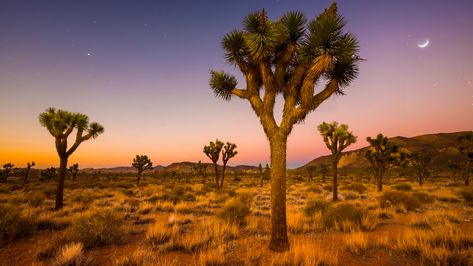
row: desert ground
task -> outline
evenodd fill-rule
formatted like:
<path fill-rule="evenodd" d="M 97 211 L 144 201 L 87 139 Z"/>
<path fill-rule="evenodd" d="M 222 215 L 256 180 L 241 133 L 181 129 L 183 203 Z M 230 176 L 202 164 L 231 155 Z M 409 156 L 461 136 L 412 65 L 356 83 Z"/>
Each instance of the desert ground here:
<path fill-rule="evenodd" d="M 420 265 L 473 265 L 473 189 L 448 178 L 430 178 L 421 186 L 407 179 L 387 177 L 382 192 L 377 192 L 374 182 L 350 175 L 339 178 L 339 202 L 332 202 L 330 177 L 325 184 L 318 175 L 312 182 L 304 175 L 289 175 L 287 190 L 287 220 L 291 251 L 284 253 L 274 253 L 267 248 L 270 235 L 270 182 L 266 180 L 261 188 L 259 174 L 228 175 L 222 190 L 217 188 L 210 174 L 204 187 L 201 177 L 179 178 L 165 178 L 151 174 L 143 177 L 141 185 L 137 188 L 134 174 L 79 175 L 76 181 L 66 180 L 64 209 L 54 212 L 55 181 L 31 181 L 25 184 L 20 180 L 12 179 L 0 185 L 0 225 L 3 230 L 0 251 L 0 265 Z"/>

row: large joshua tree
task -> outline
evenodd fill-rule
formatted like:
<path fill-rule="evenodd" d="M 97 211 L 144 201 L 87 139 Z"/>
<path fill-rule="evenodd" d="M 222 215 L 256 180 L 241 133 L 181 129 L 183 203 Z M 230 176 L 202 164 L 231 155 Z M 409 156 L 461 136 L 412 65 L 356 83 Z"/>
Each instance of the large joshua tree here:
<path fill-rule="evenodd" d="M 357 41 L 353 34 L 344 32 L 345 21 L 337 12 L 337 4 L 333 4 L 316 18 L 308 22 L 302 12 L 288 12 L 276 21 L 270 20 L 264 10 L 250 14 L 243 20 L 243 29 L 231 31 L 223 37 L 222 44 L 228 63 L 237 66 L 244 76 L 246 82 L 245 87 L 237 87 L 237 81 L 235 77 L 221 71 L 211 71 L 210 85 L 216 96 L 228 101 L 234 96 L 248 100 L 258 118 L 269 141 L 271 157 L 271 237 L 269 248 L 274 251 L 285 251 L 289 249 L 286 221 L 286 143 L 294 125 L 304 120 L 309 113 L 334 94 L 342 94 L 342 88 L 347 86 L 357 75 L 359 58 L 357 54 L 359 49 Z M 274 116 L 274 109 L 277 95 L 282 95 L 284 104 L 281 122 L 278 124 Z M 316 84 L 321 85 L 320 89 L 315 89 Z"/>
<path fill-rule="evenodd" d="M 79 146 L 83 142 L 96 137 L 104 132 L 104 128 L 96 122 L 90 123 L 88 118 L 85 114 L 79 113 L 74 113 L 60 109 L 50 108 L 39 115 L 40 124 L 48 129 L 49 133 L 55 138 L 55 146 L 60 159 L 59 176 L 56 195 L 55 209 L 58 210 L 63 208 L 63 198 L 64 182 L 66 174 L 68 158 Z M 75 130 L 77 130 L 74 143 L 68 148 L 68 136 Z"/>
<path fill-rule="evenodd" d="M 337 175 L 338 165 L 339 160 L 341 159 L 342 151 L 350 145 L 356 142 L 357 138 L 353 133 L 348 131 L 348 125 L 344 124 L 339 125 L 336 121 L 329 123 L 324 122 L 318 126 L 318 131 L 320 132 L 327 147 L 332 153 L 332 159 L 333 181 L 333 201 L 337 201 L 338 199 L 337 189 L 338 185 Z"/>
<path fill-rule="evenodd" d="M 367 141 L 368 141 L 370 145 L 364 156 L 370 161 L 374 173 L 376 178 L 377 188 L 378 191 L 382 191 L 383 175 L 387 168 L 395 162 L 397 158 L 396 155 L 398 151 L 398 146 L 388 140 L 389 139 L 381 134 L 378 134 L 376 138 L 367 137 Z"/>
<path fill-rule="evenodd" d="M 459 140 L 459 151 L 464 155 L 466 159 L 465 176 L 464 183 L 465 181 L 465 186 L 469 186 L 469 179 L 471 164 L 473 161 L 473 132 L 469 132 L 464 135 L 459 137 L 458 142 Z"/>
<path fill-rule="evenodd" d="M 214 166 L 215 176 L 217 187 L 219 187 L 219 184 L 218 167 L 217 163 L 219 159 L 220 155 L 220 153 L 224 145 L 225 144 L 217 139 L 216 140 L 215 142 L 209 142 L 209 145 L 204 146 L 203 151 L 206 155 L 212 162 Z"/>
<path fill-rule="evenodd" d="M 137 186 L 139 186 L 140 181 L 143 171 L 150 169 L 152 169 L 152 163 L 150 159 L 149 159 L 147 155 L 136 155 L 136 156 L 133 160 L 132 166 L 136 168 L 138 172 L 137 177 Z"/>

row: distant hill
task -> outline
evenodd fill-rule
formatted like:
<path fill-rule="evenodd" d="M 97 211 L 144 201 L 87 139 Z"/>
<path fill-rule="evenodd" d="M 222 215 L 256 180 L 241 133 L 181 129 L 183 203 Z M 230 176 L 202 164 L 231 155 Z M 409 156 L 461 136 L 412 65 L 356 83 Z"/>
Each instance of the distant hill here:
<path fill-rule="evenodd" d="M 153 168 L 153 170 L 158 172 L 173 171 L 178 172 L 176 173 L 192 172 L 193 167 L 197 165 L 197 163 L 191 162 L 176 162 L 178 163 L 173 163 L 167 166 L 163 166 L 159 165 Z M 81 169 L 80 172 L 89 173 L 99 172 L 104 173 L 132 173 L 137 172 L 136 168 L 129 166 L 131 167 L 124 167 L 102 168 L 89 168 Z M 254 166 L 244 165 L 239 165 L 235 166 L 227 166 L 227 172 L 253 172 L 257 171 L 258 167 Z M 207 166 L 207 172 L 210 173 L 213 169 L 213 164 L 209 163 L 202 163 Z M 219 169 L 223 168 L 219 164 Z"/>
<path fill-rule="evenodd" d="M 432 167 L 438 169 L 445 169 L 448 164 L 462 161 L 462 157 L 458 150 L 458 138 L 468 132 L 464 131 L 465 132 L 442 133 L 422 135 L 410 138 L 399 136 L 388 139 L 397 144 L 401 148 L 406 149 L 412 152 L 424 154 L 432 158 Z M 359 149 L 344 153 L 339 163 L 339 168 L 362 168 L 370 166 L 368 160 L 364 157 L 367 147 L 364 147 Z M 327 155 L 316 158 L 305 165 L 295 170 L 303 170 L 310 165 L 319 166 L 323 164 L 331 165 L 331 155 Z"/>

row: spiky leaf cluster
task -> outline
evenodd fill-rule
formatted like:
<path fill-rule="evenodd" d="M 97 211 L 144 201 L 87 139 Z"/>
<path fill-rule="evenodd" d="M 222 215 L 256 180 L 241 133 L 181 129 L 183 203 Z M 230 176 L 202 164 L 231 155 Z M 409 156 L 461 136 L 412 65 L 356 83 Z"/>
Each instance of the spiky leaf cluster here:
<path fill-rule="evenodd" d="M 319 16 L 307 22 L 306 18 L 301 12 L 291 11 L 283 15 L 280 19 L 273 21 L 269 18 L 264 10 L 250 14 L 243 20 L 243 29 L 231 31 L 223 37 L 222 44 L 227 62 L 238 67 L 245 76 L 246 80 L 246 88 L 237 89 L 236 77 L 220 71 L 211 71 L 210 86 L 218 97 L 228 100 L 234 95 L 249 100 L 257 115 L 270 114 L 277 94 L 282 93 L 286 101 L 285 110 L 290 113 L 281 123 L 289 132 L 293 124 L 303 120 L 308 113 L 318 107 L 320 103 L 335 93 L 342 93 L 342 89 L 347 86 L 358 75 L 359 48 L 356 36 L 344 30 L 346 23 L 342 16 L 338 15 L 336 3 L 331 5 Z M 314 87 L 320 79 L 328 79 L 327 85 L 316 92 Z M 260 94 L 264 89 L 264 95 Z"/>
<path fill-rule="evenodd" d="M 136 155 L 136 156 L 133 160 L 132 166 L 136 168 L 140 174 L 142 172 L 145 170 L 152 169 L 152 163 L 150 159 L 149 159 L 147 155 Z"/>
<path fill-rule="evenodd" d="M 378 134 L 376 138 L 367 137 L 367 141 L 368 141 L 370 145 L 366 151 L 365 156 L 375 168 L 380 168 L 385 169 L 390 165 L 398 161 L 399 156 L 398 151 L 399 150 L 398 146 L 388 140 L 389 139 L 381 134 Z"/>
<path fill-rule="evenodd" d="M 222 152 L 222 160 L 225 165 L 226 165 L 228 161 L 232 158 L 237 155 L 238 152 L 236 150 L 237 147 L 236 144 L 235 144 L 228 142 L 224 145 Z"/>
<path fill-rule="evenodd" d="M 324 122 L 318 126 L 318 130 L 322 136 L 325 144 L 326 144 L 327 148 L 331 150 L 332 154 L 339 160 L 342 151 L 350 145 L 356 142 L 357 138 L 352 132 L 348 131 L 348 125 L 344 124 L 339 124 L 335 122 L 329 123 Z"/>
<path fill-rule="evenodd" d="M 220 155 L 220 153 L 224 145 L 225 144 L 217 139 L 216 140 L 215 142 L 209 142 L 209 145 L 204 146 L 203 151 L 212 162 L 216 164 L 219 159 Z"/>

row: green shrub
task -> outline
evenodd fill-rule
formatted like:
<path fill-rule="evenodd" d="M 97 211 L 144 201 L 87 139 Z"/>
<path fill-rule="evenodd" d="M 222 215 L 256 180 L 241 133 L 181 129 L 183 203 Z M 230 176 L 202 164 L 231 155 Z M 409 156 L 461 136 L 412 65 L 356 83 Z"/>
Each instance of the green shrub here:
<path fill-rule="evenodd" d="M 410 184 L 406 183 L 399 183 L 401 184 L 392 185 L 391 188 L 401 191 L 412 191 L 412 186 Z"/>
<path fill-rule="evenodd" d="M 29 234 L 32 228 L 32 222 L 28 219 L 22 216 L 20 211 L 17 207 L 7 204 L 0 204 L 0 240 L 7 242 L 11 241 L 22 236 Z"/>
<path fill-rule="evenodd" d="M 245 224 L 245 217 L 250 213 L 249 202 L 244 202 L 238 198 L 229 198 L 222 207 L 217 213 L 217 218 L 218 218 L 227 222 L 234 223 L 241 225 Z"/>
<path fill-rule="evenodd" d="M 412 194 L 416 199 L 422 203 L 433 203 L 435 200 L 435 198 L 429 194 L 425 192 L 413 192 Z"/>
<path fill-rule="evenodd" d="M 390 205 L 402 205 L 408 210 L 413 210 L 420 207 L 422 205 L 421 204 L 417 198 L 416 198 L 412 195 L 406 192 L 400 191 L 386 191 L 385 190 L 379 199 L 380 204 L 382 208 L 388 207 Z"/>
<path fill-rule="evenodd" d="M 46 196 L 43 192 L 39 191 L 32 193 L 28 195 L 28 201 L 30 205 L 34 207 L 38 207 L 41 206 L 44 201 L 45 199 L 46 201 Z"/>
<path fill-rule="evenodd" d="M 345 203 L 341 203 L 328 208 L 325 214 L 322 218 L 322 223 L 324 227 L 329 228 L 336 228 L 342 231 L 350 231 L 359 228 L 361 228 L 362 220 L 367 214 L 367 210 L 364 209 L 353 204 Z"/>
<path fill-rule="evenodd" d="M 91 210 L 74 217 L 71 223 L 69 231 L 69 236 L 72 241 L 77 241 L 83 243 L 86 248 L 101 246 L 112 244 L 120 241 L 123 234 L 122 221 L 122 215 L 115 211 L 104 209 L 97 210 Z"/>
<path fill-rule="evenodd" d="M 318 212 L 325 213 L 328 207 L 329 207 L 329 203 L 326 201 L 322 199 L 314 199 L 307 202 L 305 207 L 304 208 L 304 214 L 307 216 L 311 216 L 315 213 Z"/>

